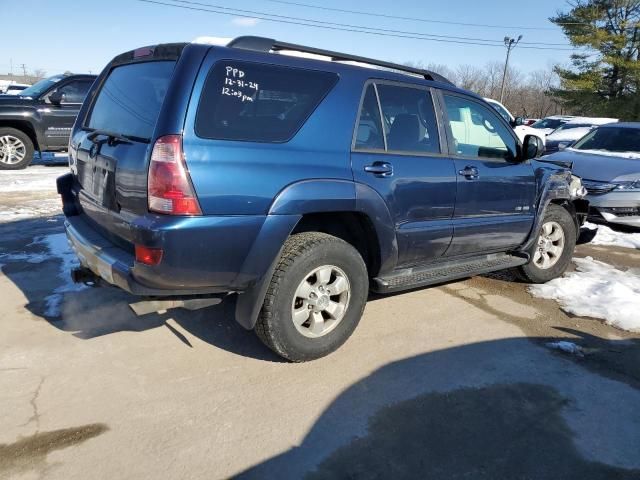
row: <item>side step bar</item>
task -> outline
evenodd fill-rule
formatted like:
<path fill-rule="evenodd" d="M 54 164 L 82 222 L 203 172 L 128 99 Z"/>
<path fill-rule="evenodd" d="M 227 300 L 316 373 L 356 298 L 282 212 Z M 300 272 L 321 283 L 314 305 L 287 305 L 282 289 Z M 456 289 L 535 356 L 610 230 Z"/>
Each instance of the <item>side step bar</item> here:
<path fill-rule="evenodd" d="M 440 264 L 409 268 L 396 271 L 389 275 L 373 278 L 372 290 L 378 293 L 388 293 L 441 283 L 471 276 L 514 267 L 522 265 L 528 262 L 527 258 L 502 253 L 486 255 Z"/>

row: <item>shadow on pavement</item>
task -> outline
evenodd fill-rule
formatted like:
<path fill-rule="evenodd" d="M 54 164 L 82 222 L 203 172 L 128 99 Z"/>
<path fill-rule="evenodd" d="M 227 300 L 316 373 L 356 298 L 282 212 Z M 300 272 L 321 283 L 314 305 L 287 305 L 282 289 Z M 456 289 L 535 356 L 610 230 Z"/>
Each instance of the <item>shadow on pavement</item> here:
<path fill-rule="evenodd" d="M 603 480 L 640 478 L 640 472 L 587 459 L 576 444 L 575 424 L 581 436 L 589 436 L 590 448 L 602 449 L 605 458 L 623 459 L 629 465 L 639 465 L 634 451 L 640 451 L 639 417 L 634 406 L 640 393 L 622 384 L 598 379 L 596 386 L 587 384 L 583 375 L 571 375 L 563 370 L 563 361 L 552 362 L 533 375 L 529 350 L 539 351 L 525 339 L 505 339 L 441 350 L 388 364 L 348 388 L 336 398 L 313 425 L 301 444 L 234 476 L 240 479 L 288 478 L 327 479 L 532 479 L 549 480 L 564 479 Z M 537 338 L 544 343 L 556 341 L 560 338 Z"/>
<path fill-rule="evenodd" d="M 0 262 L 3 272 L 20 290 L 26 298 L 25 308 L 35 315 L 45 319 L 53 326 L 63 331 L 72 332 L 78 338 L 89 339 L 122 331 L 141 331 L 166 326 L 185 346 L 192 347 L 188 339 L 167 321 L 171 319 L 182 328 L 203 341 L 217 347 L 239 355 L 267 361 L 278 362 L 282 360 L 262 344 L 254 334 L 243 329 L 234 319 L 235 297 L 229 296 L 222 304 L 196 311 L 173 309 L 161 314 L 150 314 L 137 317 L 127 305 L 140 299 L 115 288 L 88 288 L 64 293 L 60 316 L 47 316 L 47 299 L 59 285 L 67 281 L 68 271 L 62 271 L 63 259 L 47 255 L 47 247 L 42 244 L 32 244 L 35 237 L 63 234 L 63 218 L 57 217 L 22 220 L 0 225 Z"/>

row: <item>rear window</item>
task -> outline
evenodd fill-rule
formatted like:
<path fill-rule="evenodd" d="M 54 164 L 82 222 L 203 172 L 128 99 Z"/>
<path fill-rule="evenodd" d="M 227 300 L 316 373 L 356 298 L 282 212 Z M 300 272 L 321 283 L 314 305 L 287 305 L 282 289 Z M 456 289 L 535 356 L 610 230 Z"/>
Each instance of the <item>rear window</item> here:
<path fill-rule="evenodd" d="M 263 142 L 286 142 L 295 134 L 337 81 L 337 75 L 333 73 L 245 62 L 222 61 L 214 65 L 207 78 L 199 104 L 195 127 L 196 134 L 201 137 L 215 139 Z"/>
<path fill-rule="evenodd" d="M 125 135 L 147 138 L 152 136 L 157 120 L 172 74 L 175 65 L 175 61 L 156 61 L 131 64 L 117 67 L 112 70 L 99 92 L 85 126 L 92 129 L 103 130 Z"/>

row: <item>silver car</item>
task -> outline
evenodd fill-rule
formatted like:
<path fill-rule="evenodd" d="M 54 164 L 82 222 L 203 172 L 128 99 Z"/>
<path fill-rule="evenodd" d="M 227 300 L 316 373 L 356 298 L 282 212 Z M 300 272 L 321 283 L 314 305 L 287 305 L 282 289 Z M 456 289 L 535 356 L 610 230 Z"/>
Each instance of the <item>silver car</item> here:
<path fill-rule="evenodd" d="M 640 229 L 640 122 L 605 124 L 592 131 L 576 142 L 573 146 L 548 157 L 550 159 L 573 163 L 573 173 L 582 178 L 582 182 L 588 192 L 587 199 L 590 203 L 590 219 L 595 222 L 626 226 Z"/>

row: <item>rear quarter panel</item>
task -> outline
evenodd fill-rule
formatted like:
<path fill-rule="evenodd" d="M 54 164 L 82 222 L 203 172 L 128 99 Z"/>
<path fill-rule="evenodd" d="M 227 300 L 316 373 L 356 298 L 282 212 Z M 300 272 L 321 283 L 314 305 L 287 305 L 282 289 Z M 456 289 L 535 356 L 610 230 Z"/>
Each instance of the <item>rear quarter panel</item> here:
<path fill-rule="evenodd" d="M 268 213 L 274 200 L 287 186 L 302 180 L 317 179 L 353 180 L 350 162 L 350 144 L 361 90 L 364 79 L 358 75 L 349 75 L 340 79 L 293 138 L 286 143 L 262 143 L 205 139 L 197 136 L 195 132 L 195 118 L 203 86 L 209 71 L 216 61 L 229 58 L 226 49 L 212 49 L 203 64 L 197 78 L 187 111 L 183 143 L 188 167 L 204 215 L 239 215 Z M 270 59 L 263 54 L 233 50 L 233 59 L 238 60 L 268 63 Z M 300 68 L 300 60 L 278 55 L 278 64 Z"/>

